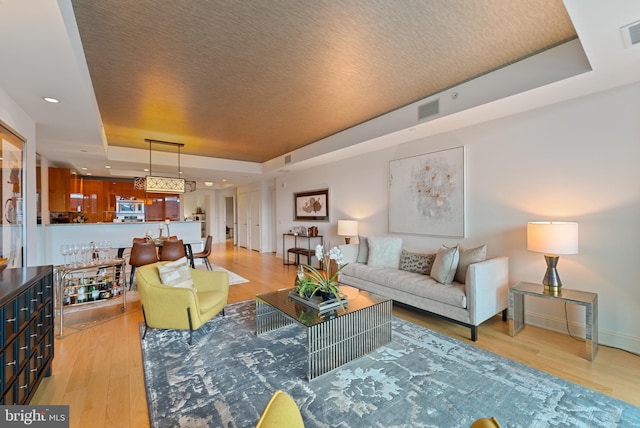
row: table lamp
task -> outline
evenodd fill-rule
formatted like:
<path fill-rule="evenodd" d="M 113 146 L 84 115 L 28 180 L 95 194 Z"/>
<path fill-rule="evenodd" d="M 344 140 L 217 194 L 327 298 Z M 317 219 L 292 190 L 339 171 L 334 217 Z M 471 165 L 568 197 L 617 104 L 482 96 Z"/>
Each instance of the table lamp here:
<path fill-rule="evenodd" d="M 543 281 L 545 292 L 558 294 L 562 285 L 559 275 L 556 268 L 559 258 L 558 254 L 578 254 L 578 224 L 574 222 L 559 222 L 547 221 L 545 222 L 529 222 L 527 225 L 527 250 L 544 253 L 547 269 Z"/>
<path fill-rule="evenodd" d="M 338 220 L 338 230 L 337 232 L 338 236 L 345 236 L 345 243 L 348 244 L 350 243 L 350 236 L 357 236 L 358 232 L 358 221 L 354 220 Z"/>

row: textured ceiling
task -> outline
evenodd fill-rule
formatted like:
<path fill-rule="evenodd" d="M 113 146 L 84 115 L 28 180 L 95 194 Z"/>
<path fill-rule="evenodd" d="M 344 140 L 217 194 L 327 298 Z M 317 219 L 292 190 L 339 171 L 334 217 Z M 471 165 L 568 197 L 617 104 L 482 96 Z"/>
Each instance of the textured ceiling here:
<path fill-rule="evenodd" d="M 185 143 L 182 153 L 257 162 L 264 162 L 372 118 L 576 37 L 575 31 L 561 0 L 253 0 L 176 1 L 156 0 L 72 0 L 73 6 L 97 101 L 109 145 L 148 148 L 145 138 Z"/>

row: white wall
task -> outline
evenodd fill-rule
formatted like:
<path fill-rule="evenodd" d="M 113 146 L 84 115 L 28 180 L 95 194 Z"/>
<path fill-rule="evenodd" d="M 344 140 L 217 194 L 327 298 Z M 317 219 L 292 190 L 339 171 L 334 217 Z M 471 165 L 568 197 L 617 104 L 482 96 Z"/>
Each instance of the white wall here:
<path fill-rule="evenodd" d="M 487 243 L 489 254 L 510 256 L 510 276 L 512 284 L 522 281 L 540 282 L 545 270 L 544 255 L 526 251 L 526 222 L 536 220 L 570 220 L 580 222 L 580 254 L 561 256 L 558 268 L 565 287 L 599 293 L 599 342 L 640 353 L 640 269 L 638 245 L 640 241 L 640 169 L 637 164 L 640 159 L 640 83 L 423 139 L 325 166 L 283 176 L 277 180 L 278 234 L 286 232 L 294 225 L 316 225 L 332 244 L 343 242 L 336 235 L 337 219 L 358 218 L 361 235 L 380 235 L 388 232 L 388 161 L 459 146 L 466 146 L 466 238 L 458 240 L 414 235 L 401 235 L 407 246 L 431 248 L 458 243 L 469 245 Z M 293 222 L 293 192 L 329 188 L 330 222 Z M 544 300 L 527 298 L 527 322 L 566 332 L 563 305 Z M 584 310 L 568 305 L 572 334 L 583 334 Z M 281 241 L 277 253 L 282 254 Z"/>

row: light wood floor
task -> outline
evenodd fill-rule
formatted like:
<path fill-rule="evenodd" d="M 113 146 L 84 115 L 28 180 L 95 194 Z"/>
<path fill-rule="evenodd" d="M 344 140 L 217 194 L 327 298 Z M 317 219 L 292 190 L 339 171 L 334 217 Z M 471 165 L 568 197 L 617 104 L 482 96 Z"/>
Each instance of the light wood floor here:
<path fill-rule="evenodd" d="M 131 303 L 123 314 L 118 307 L 84 311 L 65 315 L 64 337 L 55 341 L 55 352 L 52 377 L 43 380 L 30 404 L 70 404 L 71 427 L 148 427 L 149 423 L 138 326 L 142 319 L 139 303 Z M 508 333 L 508 326 L 498 315 L 479 327 L 479 341 L 474 343 L 469 340 L 469 330 L 456 324 L 403 307 L 394 307 L 394 315 L 412 321 L 448 335 L 635 405 L 640 407 L 640 357 L 621 350 L 600 346 L 594 362 L 585 360 L 584 342 L 548 330 L 527 326 L 513 339 Z M 295 276 L 295 266 L 283 266 L 281 259 L 272 254 L 262 254 L 227 244 L 214 245 L 211 261 L 250 280 L 250 282 L 230 286 L 229 303 L 252 298 L 257 294 L 292 284 Z"/>

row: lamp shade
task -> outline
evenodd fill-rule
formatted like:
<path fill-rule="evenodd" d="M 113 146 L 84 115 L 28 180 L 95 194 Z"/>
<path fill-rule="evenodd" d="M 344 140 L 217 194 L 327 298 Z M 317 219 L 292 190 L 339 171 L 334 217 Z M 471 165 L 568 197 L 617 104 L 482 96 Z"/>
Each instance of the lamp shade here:
<path fill-rule="evenodd" d="M 338 220 L 338 230 L 337 232 L 338 236 L 356 236 L 358 233 L 358 221 L 352 220 Z"/>
<path fill-rule="evenodd" d="M 529 222 L 527 225 L 527 250 L 538 252 L 549 254 L 578 254 L 578 223 L 572 222 L 554 222 L 548 221 L 546 222 Z"/>

